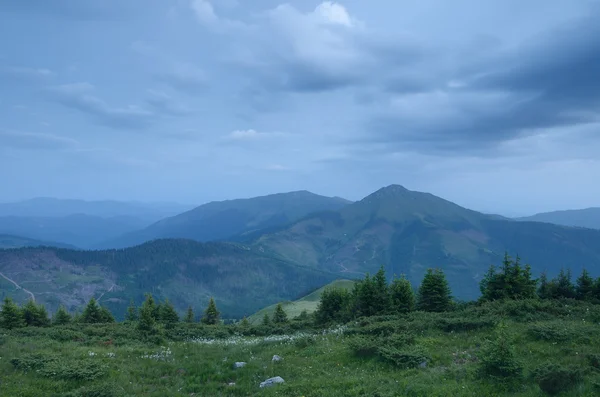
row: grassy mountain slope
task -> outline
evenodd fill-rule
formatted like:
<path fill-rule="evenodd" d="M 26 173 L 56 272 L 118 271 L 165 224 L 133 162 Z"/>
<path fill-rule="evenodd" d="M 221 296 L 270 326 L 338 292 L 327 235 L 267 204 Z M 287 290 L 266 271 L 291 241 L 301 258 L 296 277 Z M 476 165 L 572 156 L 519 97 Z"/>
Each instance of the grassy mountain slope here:
<path fill-rule="evenodd" d="M 299 316 L 304 310 L 308 313 L 312 313 L 316 311 L 323 291 L 328 288 L 341 288 L 351 290 L 356 282 L 352 280 L 336 280 L 329 284 L 320 288 L 301 298 L 294 301 L 289 301 L 281 302 L 282 306 L 290 319 Z M 271 319 L 278 304 L 273 304 L 260 310 L 247 318 L 251 324 L 260 324 L 265 314 L 268 314 Z"/>
<path fill-rule="evenodd" d="M 563 266 L 570 266 L 576 273 L 585 265 L 594 273 L 600 272 L 600 231 L 577 229 L 531 222 L 525 223 L 500 220 L 496 217 L 469 210 L 430 194 L 410 191 L 400 186 L 392 185 L 378 191 L 358 202 L 351 204 L 336 212 L 323 213 L 308 217 L 283 230 L 256 239 L 255 246 L 278 257 L 301 265 L 358 277 L 366 271 L 373 273 L 383 264 L 389 275 L 405 273 L 416 287 L 428 267 L 440 267 L 444 269 L 456 295 L 461 298 L 473 298 L 479 295 L 478 283 L 491 263 L 499 264 L 505 250 L 519 254 L 529 262 L 537 273 L 546 270 L 553 275 Z"/>
<path fill-rule="evenodd" d="M 600 229 L 600 208 L 586 208 L 588 209 L 558 211 L 542 213 L 527 217 L 516 218 L 520 221 L 530 221 L 550 223 L 567 226 Z"/>
<path fill-rule="evenodd" d="M 49 246 L 63 248 L 69 248 L 73 249 L 74 247 L 67 244 L 63 244 L 55 242 L 42 241 L 28 238 L 24 237 L 5 234 L 0 234 L 0 249 L 6 249 L 26 247 L 30 247 Z"/>
<path fill-rule="evenodd" d="M 35 217 L 13 216 L 0 217 L 0 233 L 23 236 L 34 239 L 51 241 L 55 241 L 83 248 L 89 248 L 102 241 L 140 228 L 149 224 L 142 219 L 128 216 L 118 216 L 107 218 L 82 214 L 75 214 L 61 217 Z"/>
<path fill-rule="evenodd" d="M 101 247 L 126 247 L 161 238 L 185 238 L 200 241 L 207 241 L 226 240 L 238 235 L 287 224 L 311 213 L 326 210 L 337 210 L 348 204 L 348 201 L 337 197 L 333 198 L 321 196 L 305 191 L 298 191 L 251 198 L 208 203 L 194 209 L 172 217 L 164 219 L 146 228 L 103 243 Z"/>
<path fill-rule="evenodd" d="M 123 314 L 131 298 L 140 303 L 145 292 L 151 292 L 159 298 L 168 297 L 182 313 L 191 304 L 197 312 L 204 309 L 210 297 L 214 296 L 223 315 L 237 317 L 250 314 L 263 307 L 278 301 L 294 299 L 335 279 L 334 275 L 314 269 L 305 268 L 263 255 L 244 246 L 230 243 L 203 243 L 187 240 L 159 240 L 123 250 L 91 251 L 81 251 L 51 248 L 27 248 L 0 251 L 0 271 L 18 285 L 34 294 L 36 299 L 54 309 L 61 303 L 73 310 L 80 307 L 93 296 L 116 313 Z"/>

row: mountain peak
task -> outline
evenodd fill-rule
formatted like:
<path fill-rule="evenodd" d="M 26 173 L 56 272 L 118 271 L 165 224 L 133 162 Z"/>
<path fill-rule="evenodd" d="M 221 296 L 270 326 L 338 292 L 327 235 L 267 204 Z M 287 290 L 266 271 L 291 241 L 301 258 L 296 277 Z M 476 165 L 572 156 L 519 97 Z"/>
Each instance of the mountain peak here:
<path fill-rule="evenodd" d="M 376 191 L 366 198 L 375 198 L 380 199 L 384 198 L 401 197 L 406 196 L 409 194 L 414 193 L 403 186 L 397 184 L 393 184 L 382 188 Z"/>

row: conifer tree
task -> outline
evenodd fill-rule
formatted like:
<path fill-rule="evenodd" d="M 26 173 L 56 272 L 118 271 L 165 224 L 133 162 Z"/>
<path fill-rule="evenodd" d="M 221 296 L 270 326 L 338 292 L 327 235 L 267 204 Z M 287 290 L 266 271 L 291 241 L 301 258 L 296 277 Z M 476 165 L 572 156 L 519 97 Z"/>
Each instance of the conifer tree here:
<path fill-rule="evenodd" d="M 56 325 L 65 325 L 70 323 L 71 321 L 71 316 L 63 305 L 60 305 L 53 317 L 53 324 Z"/>
<path fill-rule="evenodd" d="M 595 285 L 594 284 L 594 280 L 586 269 L 583 269 L 582 273 L 576 282 L 576 298 L 580 300 L 589 300 L 593 299 Z"/>
<path fill-rule="evenodd" d="M 194 323 L 195 319 L 195 318 L 192 306 L 188 306 L 188 307 L 184 321 L 187 323 Z"/>
<path fill-rule="evenodd" d="M 262 320 L 262 325 L 265 326 L 269 326 L 271 325 L 271 321 L 269 315 L 266 313 L 265 313 Z"/>
<path fill-rule="evenodd" d="M 155 325 L 156 321 L 154 317 L 154 313 L 155 307 L 154 300 L 150 294 L 146 294 L 146 298 L 141 307 L 139 311 L 139 319 L 137 325 L 137 329 L 143 333 L 149 334 L 156 332 Z"/>
<path fill-rule="evenodd" d="M 275 311 L 273 315 L 273 323 L 278 324 L 285 323 L 289 320 L 288 319 L 287 315 L 280 302 L 276 307 Z"/>
<path fill-rule="evenodd" d="M 566 270 L 562 269 L 561 270 L 557 278 L 552 281 L 552 296 L 555 298 L 575 298 L 575 287 L 571 280 L 571 273 L 570 269 Z"/>
<path fill-rule="evenodd" d="M 424 277 L 419 289 L 417 306 L 419 310 L 435 312 L 440 312 L 450 310 L 452 303 L 451 292 L 445 276 L 441 269 L 428 269 Z"/>
<path fill-rule="evenodd" d="M 43 305 L 39 305 L 35 303 L 31 298 L 22 308 L 22 314 L 25 321 L 26 326 L 44 327 L 50 325 L 50 320 L 46 309 Z"/>
<path fill-rule="evenodd" d="M 110 311 L 105 307 L 104 306 L 100 306 L 100 322 L 103 323 L 114 323 L 115 321 L 114 317 Z"/>
<path fill-rule="evenodd" d="M 13 329 L 23 327 L 25 326 L 25 323 L 22 312 L 18 305 L 9 297 L 5 297 L 3 302 L 2 309 L 0 313 L 0 326 L 6 329 Z"/>
<path fill-rule="evenodd" d="M 208 305 L 204 313 L 204 315 L 202 319 L 202 323 L 208 325 L 215 325 L 219 323 L 220 313 L 217 309 L 216 304 L 214 300 L 215 299 L 211 297 Z"/>
<path fill-rule="evenodd" d="M 301 321 L 305 321 L 309 319 L 309 317 L 308 313 L 306 309 L 303 309 L 300 314 L 296 317 L 296 319 Z"/>
<path fill-rule="evenodd" d="M 250 324 L 246 316 L 245 315 L 240 323 L 240 327 L 243 329 L 248 329 L 250 326 Z"/>
<path fill-rule="evenodd" d="M 138 310 L 133 300 L 130 300 L 130 305 L 128 306 L 126 315 L 125 320 L 128 322 L 133 322 L 137 321 L 139 317 Z"/>
<path fill-rule="evenodd" d="M 341 321 L 345 318 L 345 313 L 350 303 L 351 297 L 347 290 L 339 288 L 332 288 L 328 287 L 323 291 L 315 314 L 317 322 L 321 324 L 337 321 Z"/>
<path fill-rule="evenodd" d="M 103 315 L 98 304 L 97 303 L 96 298 L 92 297 L 85 308 L 82 314 L 81 319 L 82 323 L 89 323 L 93 324 L 98 323 L 103 323 Z"/>
<path fill-rule="evenodd" d="M 178 321 L 179 323 L 179 317 L 174 307 L 170 301 L 167 298 L 161 306 L 160 318 L 162 323 L 168 328 L 173 328 Z"/>
<path fill-rule="evenodd" d="M 399 313 L 407 313 L 413 311 L 416 303 L 413 289 L 409 281 L 404 274 L 399 278 L 394 278 L 389 288 L 391 301 L 392 312 Z"/>
<path fill-rule="evenodd" d="M 549 280 L 548 280 L 546 272 L 543 272 L 540 277 L 539 282 L 539 286 L 537 292 L 538 297 L 541 299 L 550 299 L 552 298 L 552 294 L 551 287 Z"/>

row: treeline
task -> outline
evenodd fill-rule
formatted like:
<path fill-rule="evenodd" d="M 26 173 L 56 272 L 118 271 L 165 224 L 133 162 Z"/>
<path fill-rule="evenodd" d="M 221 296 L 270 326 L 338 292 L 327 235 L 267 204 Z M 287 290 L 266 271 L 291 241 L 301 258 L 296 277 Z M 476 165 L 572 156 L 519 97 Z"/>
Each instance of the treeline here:
<path fill-rule="evenodd" d="M 98 324 L 115 323 L 115 317 L 106 307 L 100 306 L 95 298 L 91 298 L 82 312 L 71 315 L 64 306 L 60 306 L 51 318 L 44 305 L 35 303 L 32 299 L 21 307 L 10 298 L 6 297 L 3 302 L 0 314 L 0 327 L 7 329 L 12 329 L 24 327 L 40 327 L 57 326 L 69 324 Z M 163 302 L 156 302 L 151 294 L 146 294 L 145 302 L 138 308 L 132 301 L 125 316 L 125 322 L 136 324 L 137 329 L 145 333 L 151 334 L 157 331 L 160 327 L 171 328 L 179 322 L 193 323 L 197 320 L 192 307 L 188 307 L 185 316 L 181 318 L 171 302 L 167 299 Z M 200 320 L 201 324 L 214 325 L 220 323 L 220 314 L 212 297 Z"/>
<path fill-rule="evenodd" d="M 388 283 L 383 266 L 377 273 L 356 282 L 352 290 L 329 288 L 323 292 L 317 311 L 312 315 L 304 312 L 295 320 L 319 324 L 343 323 L 356 318 L 390 314 L 402 314 L 414 311 L 443 312 L 458 307 L 442 269 L 428 269 L 417 291 L 404 275 Z M 549 279 L 544 272 L 538 279 L 533 278 L 530 265 L 521 265 L 519 256 L 514 260 L 506 253 L 500 268 L 492 265 L 480 283 L 481 296 L 479 302 L 502 300 L 545 299 L 574 299 L 600 303 L 600 278 L 593 279 L 586 269 L 573 283 L 570 270 L 562 270 L 554 279 Z M 62 306 L 50 317 L 45 307 L 31 300 L 21 307 L 7 296 L 3 302 L 0 314 L 0 327 L 7 329 L 26 327 L 44 327 L 74 323 L 89 324 L 114 323 L 115 319 L 112 313 L 92 298 L 80 313 L 71 314 Z M 147 294 L 144 302 L 138 307 L 131 301 L 125 316 L 125 322 L 132 324 L 143 334 L 150 335 L 160 333 L 160 329 L 174 328 L 177 323 L 192 323 L 199 322 L 205 325 L 216 325 L 222 323 L 215 301 L 212 297 L 198 320 L 191 306 L 181 318 L 169 299 L 158 303 L 151 294 Z M 262 321 L 262 326 L 281 325 L 290 322 L 284 308 L 278 304 L 272 318 L 265 314 Z M 245 317 L 239 324 L 243 327 L 250 327 L 249 323 Z"/>
<path fill-rule="evenodd" d="M 356 283 L 351 291 L 335 288 L 327 289 L 322 295 L 315 317 L 316 322 L 322 324 L 335 322 L 342 323 L 356 318 L 379 315 L 408 313 L 415 310 L 433 312 L 447 311 L 457 306 L 442 269 L 428 269 L 417 291 L 414 291 L 412 285 L 404 275 L 399 278 L 394 277 L 392 284 L 387 283 L 383 267 L 372 277 L 368 275 Z M 593 279 L 586 269 L 573 283 L 570 270 L 561 270 L 558 276 L 550 280 L 543 272 L 538 280 L 533 278 L 530 265 L 521 265 L 520 257 L 513 260 L 506 252 L 502 264 L 499 268 L 492 265 L 480 283 L 481 296 L 479 302 L 502 300 L 547 299 L 574 299 L 600 303 L 600 278 Z"/>

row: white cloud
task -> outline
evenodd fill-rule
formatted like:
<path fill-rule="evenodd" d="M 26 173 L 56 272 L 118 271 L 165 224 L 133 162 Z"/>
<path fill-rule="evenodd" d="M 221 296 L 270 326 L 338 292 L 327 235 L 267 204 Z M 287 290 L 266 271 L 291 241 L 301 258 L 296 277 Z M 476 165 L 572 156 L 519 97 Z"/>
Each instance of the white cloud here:
<path fill-rule="evenodd" d="M 214 8 L 211 3 L 207 0 L 192 0 L 191 6 L 197 17 L 200 22 L 206 25 L 211 25 L 218 22 L 219 18 L 215 13 Z"/>
<path fill-rule="evenodd" d="M 331 24 L 337 24 L 342 25 L 348 27 L 353 27 L 356 23 L 351 17 L 347 11 L 345 7 L 338 3 L 327 1 L 318 5 L 314 11 L 313 14 L 324 22 Z"/>

